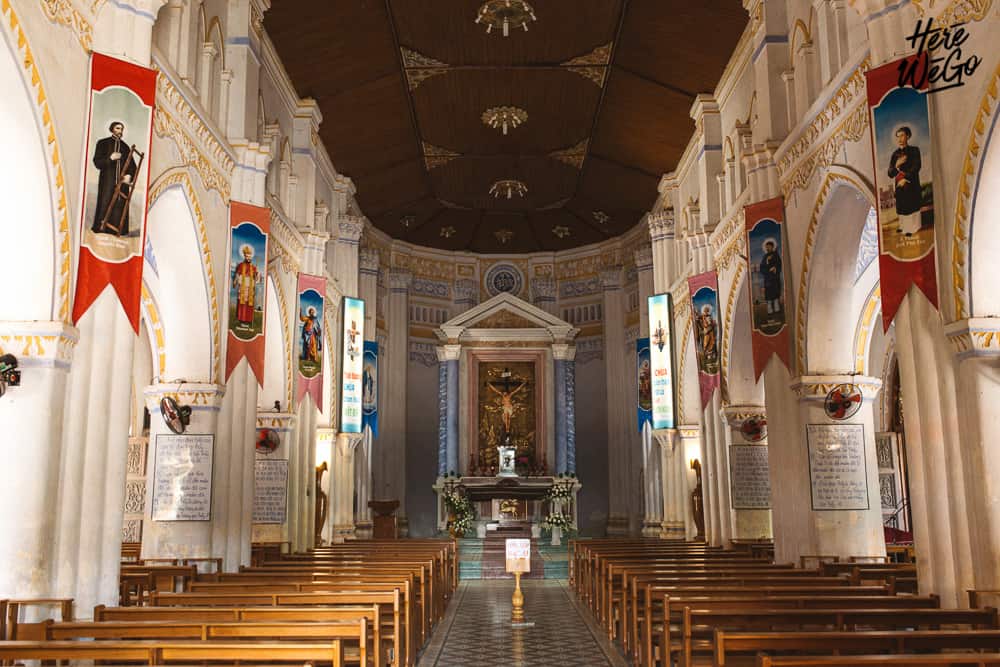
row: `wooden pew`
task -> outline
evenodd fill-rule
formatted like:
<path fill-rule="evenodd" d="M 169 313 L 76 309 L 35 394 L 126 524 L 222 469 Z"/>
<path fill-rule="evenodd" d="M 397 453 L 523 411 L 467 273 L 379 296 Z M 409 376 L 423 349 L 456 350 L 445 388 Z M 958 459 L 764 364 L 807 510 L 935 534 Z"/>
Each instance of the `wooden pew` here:
<path fill-rule="evenodd" d="M 924 655 L 859 656 L 805 657 L 807 656 L 783 657 L 758 656 L 756 663 L 757 667 L 867 667 L 873 665 L 882 665 L 904 667 L 1000 667 L 1000 653 L 952 653 L 950 654 Z"/>
<path fill-rule="evenodd" d="M 341 640 L 336 639 L 331 642 L 315 643 L 286 642 L 193 642 L 150 641 L 106 642 L 66 641 L 12 641 L 0 642 L 0 660 L 61 660 L 144 661 L 149 665 L 173 663 L 189 663 L 193 661 L 218 662 L 223 661 L 229 663 L 259 661 L 290 663 L 311 663 L 317 660 L 330 662 L 335 667 L 343 667 L 343 654 Z"/>
<path fill-rule="evenodd" d="M 20 611 L 35 607 L 54 607 L 58 610 L 60 621 L 72 621 L 74 617 L 72 598 L 39 598 L 37 599 L 11 599 L 6 601 L 6 638 L 10 640 L 22 640 L 39 639 L 44 636 L 44 621 L 28 623 L 20 620 Z"/>
<path fill-rule="evenodd" d="M 842 632 L 779 632 L 761 633 L 724 631 L 716 629 L 713 650 L 713 667 L 726 667 L 732 657 L 744 657 L 762 652 L 769 654 L 792 651 L 830 654 L 846 650 L 855 653 L 909 653 L 966 649 L 1000 651 L 1000 630 L 930 631 L 923 630 Z"/>

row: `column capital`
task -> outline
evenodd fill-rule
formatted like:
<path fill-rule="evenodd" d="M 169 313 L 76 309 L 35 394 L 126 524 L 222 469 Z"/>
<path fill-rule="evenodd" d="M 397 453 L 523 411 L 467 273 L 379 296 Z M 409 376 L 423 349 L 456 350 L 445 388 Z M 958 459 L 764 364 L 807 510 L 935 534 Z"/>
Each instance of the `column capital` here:
<path fill-rule="evenodd" d="M 256 418 L 256 428 L 261 429 L 265 428 L 281 432 L 293 431 L 297 420 L 297 415 L 293 413 L 271 412 L 264 412 L 258 411 Z"/>
<path fill-rule="evenodd" d="M 622 266 L 615 266 L 600 270 L 600 279 L 602 287 L 605 291 L 619 290 L 622 286 Z"/>
<path fill-rule="evenodd" d="M 577 346 L 564 343 L 555 343 L 552 345 L 553 357 L 555 360 L 568 361 L 575 361 L 576 347 Z"/>
<path fill-rule="evenodd" d="M 661 240 L 674 238 L 675 230 L 675 213 L 673 208 L 669 208 L 659 211 L 649 213 L 647 217 L 647 223 L 649 227 L 651 240 L 654 243 Z"/>
<path fill-rule="evenodd" d="M 445 344 L 437 347 L 436 352 L 439 362 L 452 361 L 456 361 L 460 358 L 462 346 L 458 344 Z"/>
<path fill-rule="evenodd" d="M 860 389 L 864 402 L 873 401 L 882 387 L 881 379 L 868 376 L 846 375 L 811 375 L 794 378 L 790 384 L 790 388 L 794 391 L 801 401 L 824 401 L 826 397 L 833 388 L 841 384 L 854 384 Z"/>
<path fill-rule="evenodd" d="M 634 251 L 634 260 L 637 271 L 641 272 L 653 270 L 653 254 L 651 245 L 643 245 Z"/>
<path fill-rule="evenodd" d="M 359 266 L 361 274 L 370 274 L 377 275 L 379 268 L 380 261 L 378 251 L 374 248 L 361 248 L 359 252 Z"/>
<path fill-rule="evenodd" d="M 972 357 L 1000 357 L 1000 317 L 986 317 L 984 318 L 970 318 L 950 323 L 945 326 L 945 333 L 956 355 L 960 360 Z"/>
<path fill-rule="evenodd" d="M 652 431 L 652 436 L 660 446 L 661 451 L 669 455 L 673 453 L 680 438 L 680 432 L 676 429 L 656 429 Z"/>
<path fill-rule="evenodd" d="M 218 411 L 221 406 L 223 397 L 226 389 L 225 385 L 205 383 L 172 382 L 149 385 L 144 390 L 145 403 L 151 413 L 159 411 L 160 400 L 164 397 L 168 396 L 172 398 L 180 405 L 189 405 L 194 410 L 203 410 Z"/>
<path fill-rule="evenodd" d="M 721 408 L 720 414 L 731 428 L 739 428 L 747 420 L 753 418 L 762 419 L 766 419 L 766 410 L 764 406 L 754 405 L 728 405 Z"/>
<path fill-rule="evenodd" d="M 63 370 L 69 370 L 74 350 L 79 339 L 79 329 L 60 321 L 0 321 L 0 354 L 12 354 L 17 358 L 19 369 L 40 368 L 57 368 Z"/>
<path fill-rule="evenodd" d="M 413 276 L 410 271 L 402 269 L 390 269 L 388 272 L 388 279 L 390 291 L 395 292 L 404 292 L 408 291 L 412 283 Z"/>
<path fill-rule="evenodd" d="M 294 116 L 295 120 L 308 122 L 310 129 L 317 132 L 323 118 L 318 103 L 313 98 L 305 98 L 298 101 Z"/>
<path fill-rule="evenodd" d="M 338 231 L 337 242 L 352 245 L 358 245 L 364 228 L 364 218 L 356 216 L 344 216 L 338 224 Z"/>
<path fill-rule="evenodd" d="M 348 433 L 340 432 L 336 434 L 335 447 L 339 454 L 344 455 L 353 452 L 358 445 L 364 440 L 364 434 L 360 433 Z"/>
<path fill-rule="evenodd" d="M 330 211 L 329 207 L 325 201 L 319 200 L 314 203 L 314 218 L 313 225 L 315 229 L 323 231 L 327 230 Z"/>
<path fill-rule="evenodd" d="M 677 425 L 676 431 L 681 439 L 696 439 L 700 437 L 701 431 L 700 425 L 695 424 L 691 425 Z"/>
<path fill-rule="evenodd" d="M 212 41 L 207 41 L 202 43 L 202 48 L 201 52 L 203 56 L 206 56 L 213 60 L 219 53 L 218 49 Z"/>

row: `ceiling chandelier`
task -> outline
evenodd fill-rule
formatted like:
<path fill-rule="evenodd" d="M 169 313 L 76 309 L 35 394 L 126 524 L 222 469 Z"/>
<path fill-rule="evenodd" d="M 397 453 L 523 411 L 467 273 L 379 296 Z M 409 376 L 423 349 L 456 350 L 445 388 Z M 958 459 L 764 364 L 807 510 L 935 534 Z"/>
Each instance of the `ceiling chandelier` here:
<path fill-rule="evenodd" d="M 526 184 L 521 181 L 513 179 L 505 179 L 497 181 L 493 184 L 489 191 L 490 195 L 497 199 L 504 197 L 509 200 L 516 194 L 518 197 L 522 198 L 528 193 L 528 188 Z"/>
<path fill-rule="evenodd" d="M 480 7 L 475 23 L 480 24 L 485 23 L 487 27 L 486 34 L 491 34 L 494 28 L 502 28 L 503 36 L 508 38 L 511 26 L 521 27 L 524 31 L 528 31 L 528 23 L 537 20 L 532 6 L 523 0 L 488 0 Z"/>
<path fill-rule="evenodd" d="M 503 135 L 507 136 L 509 128 L 516 128 L 527 121 L 528 115 L 526 111 L 520 108 L 511 106 L 491 107 L 482 113 L 482 122 L 486 125 L 494 129 L 501 129 Z"/>

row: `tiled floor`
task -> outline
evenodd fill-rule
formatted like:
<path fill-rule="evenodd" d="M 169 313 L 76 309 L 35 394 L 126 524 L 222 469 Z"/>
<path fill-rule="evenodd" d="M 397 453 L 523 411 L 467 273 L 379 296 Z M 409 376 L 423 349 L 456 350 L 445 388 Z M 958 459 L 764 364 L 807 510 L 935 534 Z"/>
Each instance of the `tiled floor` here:
<path fill-rule="evenodd" d="M 445 618 L 436 631 L 418 663 L 418 667 L 567 667 L 622 667 L 626 664 L 617 651 L 600 632 L 586 611 L 579 606 L 564 580 L 531 580 L 522 582 L 526 620 L 534 623 L 534 627 L 512 628 L 510 620 L 511 600 L 514 584 L 513 580 L 475 580 L 461 582 Z"/>

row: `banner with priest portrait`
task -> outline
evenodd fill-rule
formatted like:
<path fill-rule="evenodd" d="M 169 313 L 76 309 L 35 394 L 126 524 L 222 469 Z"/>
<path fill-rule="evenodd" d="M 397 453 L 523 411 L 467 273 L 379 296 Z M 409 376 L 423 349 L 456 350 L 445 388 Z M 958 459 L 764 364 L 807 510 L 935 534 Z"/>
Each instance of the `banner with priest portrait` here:
<path fill-rule="evenodd" d="M 230 205 L 230 243 L 228 276 L 229 290 L 226 366 L 226 381 L 240 360 L 246 359 L 259 384 L 263 387 L 264 359 L 266 284 L 270 214 L 269 209 L 233 201 Z"/>

